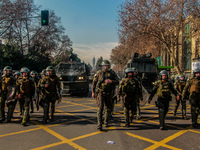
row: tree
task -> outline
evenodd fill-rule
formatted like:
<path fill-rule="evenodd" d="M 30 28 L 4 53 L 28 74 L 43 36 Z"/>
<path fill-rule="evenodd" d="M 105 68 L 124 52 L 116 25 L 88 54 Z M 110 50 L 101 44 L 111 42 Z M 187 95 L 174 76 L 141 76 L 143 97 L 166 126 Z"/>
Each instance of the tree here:
<path fill-rule="evenodd" d="M 101 70 L 101 64 L 103 60 L 103 59 L 102 55 L 101 57 L 97 59 L 96 66 L 96 70 L 98 70 L 96 71 Z"/>
<path fill-rule="evenodd" d="M 16 51 L 21 52 L 21 60 L 25 59 L 28 61 L 27 65 L 30 64 L 26 67 L 34 68 L 37 66 L 31 63 L 38 63 L 43 65 L 39 65 L 39 69 L 47 67 L 44 65 L 50 65 L 50 61 L 54 61 L 56 57 L 64 53 L 73 51 L 72 47 L 72 43 L 69 37 L 64 34 L 65 29 L 61 24 L 61 18 L 56 16 L 52 9 L 49 14 L 50 16 L 49 25 L 44 27 L 41 26 L 41 22 L 40 18 L 30 18 L 28 17 L 38 16 L 40 15 L 39 6 L 35 5 L 33 0 L 19 0 L 15 1 L 11 0 L 0 0 L 0 24 L 1 24 L 0 28 L 1 32 L 6 31 L 2 37 L 6 41 L 6 45 L 10 45 L 12 47 L 17 47 Z M 6 21 L 6 20 L 15 18 L 11 21 Z M 6 47 L 9 48 L 11 47 Z"/>
<path fill-rule="evenodd" d="M 184 72 L 180 65 L 177 58 L 180 51 L 180 47 L 183 46 L 183 43 L 196 34 L 199 29 L 199 22 L 195 19 L 199 14 L 199 10 L 200 6 L 198 0 L 176 0 L 178 1 L 170 0 L 167 1 L 163 0 L 157 0 L 153 1 L 149 0 L 129 0 L 121 6 L 121 10 L 119 11 L 120 19 L 119 18 L 120 27 L 119 32 L 120 42 L 126 44 L 138 37 L 146 37 L 152 39 L 156 41 L 155 43 L 160 43 L 164 48 L 170 55 L 174 63 L 174 67 L 177 69 L 178 73 Z M 186 36 L 185 32 L 185 28 L 189 22 L 193 26 Z M 184 33 L 184 40 L 182 38 Z"/>

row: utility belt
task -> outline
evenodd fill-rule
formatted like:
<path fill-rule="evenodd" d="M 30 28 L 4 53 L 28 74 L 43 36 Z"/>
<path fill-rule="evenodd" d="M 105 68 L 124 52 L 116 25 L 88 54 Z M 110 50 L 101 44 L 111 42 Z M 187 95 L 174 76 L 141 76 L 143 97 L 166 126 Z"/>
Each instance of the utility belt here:
<path fill-rule="evenodd" d="M 158 97 L 157 101 L 155 101 L 156 108 L 157 107 L 164 107 L 164 103 L 168 101 L 168 102 L 172 100 L 172 99 L 171 95 L 170 97 L 164 97 L 166 98 L 160 97 Z"/>
<path fill-rule="evenodd" d="M 96 93 L 95 91 L 96 96 L 100 93 L 103 95 L 109 95 L 113 93 L 114 91 L 115 90 L 105 91 L 99 88 L 97 88 Z"/>

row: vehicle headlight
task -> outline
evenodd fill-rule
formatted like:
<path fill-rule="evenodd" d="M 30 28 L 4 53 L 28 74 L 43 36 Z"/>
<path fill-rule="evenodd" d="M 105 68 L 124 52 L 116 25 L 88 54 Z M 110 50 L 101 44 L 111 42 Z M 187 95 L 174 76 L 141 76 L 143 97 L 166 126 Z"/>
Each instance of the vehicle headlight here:
<path fill-rule="evenodd" d="M 84 78 L 85 77 L 81 76 L 77 78 L 80 80 L 84 80 Z"/>

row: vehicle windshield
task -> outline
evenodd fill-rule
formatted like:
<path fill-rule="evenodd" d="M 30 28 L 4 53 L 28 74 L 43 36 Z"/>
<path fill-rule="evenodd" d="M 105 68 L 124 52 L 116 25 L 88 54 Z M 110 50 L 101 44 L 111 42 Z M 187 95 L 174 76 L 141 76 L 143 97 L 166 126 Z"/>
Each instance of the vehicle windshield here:
<path fill-rule="evenodd" d="M 140 62 L 135 62 L 133 63 L 132 63 L 131 67 L 135 67 L 138 71 L 139 72 L 157 72 L 157 66 L 156 65 L 152 63 Z"/>
<path fill-rule="evenodd" d="M 67 63 L 69 64 L 65 63 L 67 64 L 60 64 L 57 68 L 57 72 L 60 73 L 77 74 L 75 73 L 78 73 L 85 72 L 85 68 L 84 64 L 77 63 L 79 64 L 75 63 Z"/>

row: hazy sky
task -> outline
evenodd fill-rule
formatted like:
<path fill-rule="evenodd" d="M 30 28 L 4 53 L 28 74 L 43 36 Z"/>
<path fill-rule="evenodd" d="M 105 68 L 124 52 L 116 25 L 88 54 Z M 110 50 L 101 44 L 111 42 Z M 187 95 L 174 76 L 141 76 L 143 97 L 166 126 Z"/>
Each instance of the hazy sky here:
<path fill-rule="evenodd" d="M 69 37 L 73 43 L 73 47 L 74 51 L 83 61 L 88 62 L 92 65 L 92 59 L 94 55 L 97 60 L 101 55 L 105 59 L 109 59 L 110 55 L 111 49 L 118 45 L 118 21 L 117 23 L 118 17 L 118 11 L 121 4 L 126 0 L 34 0 L 35 4 L 42 5 L 41 10 L 47 9 L 50 10 L 54 10 L 56 16 L 61 17 L 62 24 L 66 30 L 66 33 Z"/>

